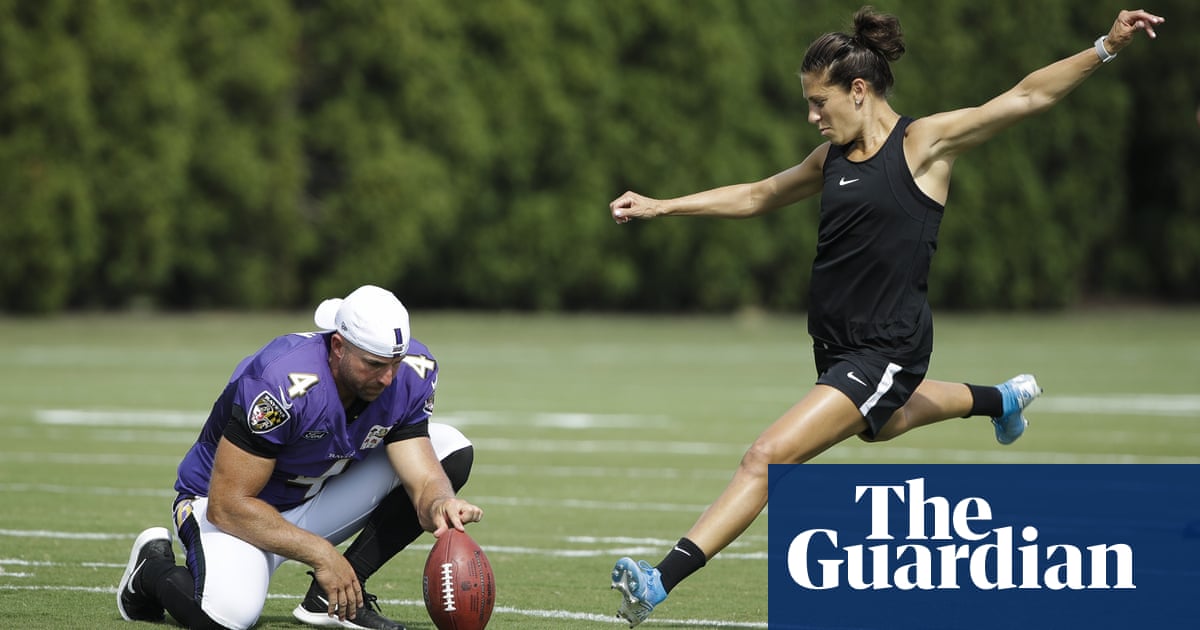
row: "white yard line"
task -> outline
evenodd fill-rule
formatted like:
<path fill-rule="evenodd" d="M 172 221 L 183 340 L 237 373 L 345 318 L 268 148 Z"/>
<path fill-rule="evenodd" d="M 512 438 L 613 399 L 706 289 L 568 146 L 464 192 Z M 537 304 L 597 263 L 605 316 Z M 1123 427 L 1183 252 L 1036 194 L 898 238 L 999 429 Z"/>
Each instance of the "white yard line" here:
<path fill-rule="evenodd" d="M 530 609 L 507 606 L 495 606 L 493 614 L 509 614 L 539 618 L 586 621 L 626 625 L 626 623 L 611 615 L 575 611 L 544 609 Z M 658 625 L 676 627 L 723 628 L 767 628 L 766 622 L 735 622 L 715 620 L 654 618 L 645 622 L 644 627 L 653 627 Z M 98 587 L 0 584 L 0 590 L 19 591 L 85 592 L 103 594 L 116 594 L 116 587 Z M 420 600 L 404 599 L 387 599 L 379 598 L 378 603 L 386 605 L 424 608 L 424 602 Z M 273 594 L 268 594 L 268 599 L 279 599 L 294 600 L 299 598 L 296 594 Z"/>
<path fill-rule="evenodd" d="M 888 444 L 862 445 L 851 443 L 838 445 L 818 457 L 816 462 L 848 460 L 972 463 L 1055 464 L 1200 464 L 1200 456 L 1145 455 L 1126 453 L 1086 453 L 1005 449 L 983 442 L 988 446 L 978 449 L 906 447 Z M 620 440 L 525 440 L 501 438 L 482 438 L 473 440 L 478 450 L 490 452 L 595 454 L 616 453 L 635 453 L 649 455 L 704 456 L 724 456 L 735 457 L 743 453 L 746 445 L 725 443 L 671 442 L 648 442 L 632 443 Z M 166 456 L 93 453 L 36 453 L 0 451 L 0 463 L 48 463 L 67 465 L 173 466 L 178 464 L 179 456 Z M 554 467 L 556 477 L 630 477 L 624 469 L 615 466 L 607 475 L 599 473 L 594 467 L 585 467 L 577 474 L 571 471 L 571 467 Z M 492 469 L 491 474 L 516 475 L 537 474 L 539 466 L 526 467 L 503 466 Z M 731 469 L 726 474 L 708 473 L 704 477 L 721 478 L 731 474 Z M 677 476 L 687 477 L 691 474 L 682 469 L 674 469 Z"/>
<path fill-rule="evenodd" d="M 1133 394 L 1123 393 L 1120 394 L 1080 396 L 1068 395 L 1045 396 L 1039 399 L 1031 409 L 1049 413 L 1094 415 L 1098 414 L 1117 415 L 1147 415 L 1200 418 L 1200 395 L 1189 395 Z"/>
<path fill-rule="evenodd" d="M 858 459 L 979 463 L 1151 464 L 1200 463 L 1200 456 L 1164 456 L 1123 453 L 1089 453 L 998 449 L 982 441 L 980 449 L 959 449 L 847 444 L 840 445 L 823 454 L 818 461 Z M 48 409 L 34 412 L 35 423 L 51 426 L 81 426 L 107 429 L 92 436 L 94 442 L 154 442 L 186 444 L 195 438 L 193 433 L 203 422 L 203 413 L 165 410 L 82 410 Z M 483 437 L 472 439 L 479 449 L 494 452 L 595 454 L 618 453 L 703 457 L 739 457 L 747 446 L 739 443 L 660 440 L 542 438 Z M 522 427 L 569 430 L 646 427 L 660 429 L 677 426 L 672 419 L 659 415 L 560 413 L 522 413 L 490 411 L 458 411 L 439 416 L 439 420 L 461 425 Z M 1037 411 L 1058 414 L 1128 414 L 1180 419 L 1200 418 L 1200 395 L 1113 394 L 1086 396 L 1048 396 L 1036 401 Z M 175 456 L 52 453 L 44 454 L 0 452 L 0 463 L 34 463 L 160 466 L 177 464 Z M 499 475 L 550 474 L 556 477 L 636 477 L 645 472 L 619 468 L 555 466 L 541 467 L 493 466 L 485 474 Z M 667 468 L 656 474 L 686 478 L 726 478 L 728 471 Z M 1125 431 L 1114 431 L 1108 440 L 1104 431 L 1087 433 L 1088 443 L 1123 443 Z M 1177 428 L 1162 428 L 1159 432 L 1165 436 L 1177 434 Z M 1139 425 L 1135 435 L 1145 436 L 1147 427 Z"/>
<path fill-rule="evenodd" d="M 487 545 L 486 552 L 495 555 L 521 555 L 554 558 L 573 558 L 614 557 L 653 554 L 659 553 L 673 542 L 644 539 L 626 538 L 606 539 L 590 537 L 565 537 L 560 540 L 574 546 L 552 548 L 503 545 Z M 22 530 L 0 529 L 0 538 L 26 539 L 31 538 L 104 541 L 115 540 L 133 540 L 137 535 L 133 533 L 67 532 L 43 530 Z M 718 555 L 717 560 L 767 561 L 766 541 L 763 536 L 754 540 L 738 541 L 727 550 Z M 0 570 L 7 566 L 38 567 L 76 566 L 77 564 L 17 558 L 0 558 Z M 420 542 L 410 545 L 407 549 L 424 553 L 431 549 L 431 542 Z M 120 567 L 125 565 L 84 562 L 78 566 L 99 567 Z M 733 551 L 750 547 L 745 551 Z"/>
<path fill-rule="evenodd" d="M 462 410 L 439 413 L 438 420 L 458 426 L 517 426 L 571 430 L 614 428 L 641 428 L 668 429 L 682 426 L 681 421 L 662 414 L 603 414 L 568 412 L 549 412 L 527 413 L 487 410 Z M 1069 415 L 1147 415 L 1192 418 L 1200 419 L 1200 394 L 1160 394 L 1114 393 L 1091 395 L 1046 395 L 1038 399 L 1033 408 L 1041 412 Z M 207 415 L 206 411 L 162 410 L 121 410 L 39 409 L 34 412 L 35 421 L 40 424 L 53 425 L 114 427 L 199 428 Z"/>

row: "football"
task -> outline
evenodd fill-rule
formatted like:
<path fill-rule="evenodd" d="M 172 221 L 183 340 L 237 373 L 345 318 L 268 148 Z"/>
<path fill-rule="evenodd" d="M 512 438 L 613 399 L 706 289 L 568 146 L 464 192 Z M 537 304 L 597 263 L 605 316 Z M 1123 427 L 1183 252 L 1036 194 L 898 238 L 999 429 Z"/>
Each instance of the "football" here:
<path fill-rule="evenodd" d="M 452 528 L 435 541 L 426 562 L 423 577 L 423 595 L 428 614 L 438 630 L 481 630 L 487 626 L 495 604 L 495 583 L 492 568 L 482 548 L 466 533 Z"/>

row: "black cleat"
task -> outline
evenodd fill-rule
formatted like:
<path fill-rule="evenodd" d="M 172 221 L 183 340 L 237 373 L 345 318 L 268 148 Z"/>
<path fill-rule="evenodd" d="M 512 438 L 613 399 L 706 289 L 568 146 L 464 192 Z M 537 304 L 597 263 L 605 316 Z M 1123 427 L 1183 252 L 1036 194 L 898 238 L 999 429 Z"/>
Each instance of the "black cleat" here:
<path fill-rule="evenodd" d="M 328 614 L 328 602 L 324 592 L 314 578 L 304 600 L 293 611 L 293 616 L 301 622 L 314 626 L 374 630 L 406 630 L 404 625 L 384 617 L 380 612 L 376 596 L 363 591 L 365 605 L 357 610 L 354 619 L 341 620 Z"/>
<path fill-rule="evenodd" d="M 138 576 L 146 561 L 165 560 L 174 564 L 175 558 L 168 530 L 162 527 L 152 527 L 141 532 L 135 540 L 126 569 L 118 585 L 117 594 L 117 605 L 122 618 L 128 621 L 160 621 L 164 619 L 164 609 L 157 601 L 138 589 Z"/>

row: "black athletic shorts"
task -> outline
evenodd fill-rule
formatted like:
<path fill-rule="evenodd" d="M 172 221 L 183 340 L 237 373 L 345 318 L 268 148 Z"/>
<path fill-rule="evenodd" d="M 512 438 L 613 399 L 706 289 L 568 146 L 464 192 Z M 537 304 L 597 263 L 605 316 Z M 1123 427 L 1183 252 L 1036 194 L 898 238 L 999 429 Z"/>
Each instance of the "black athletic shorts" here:
<path fill-rule="evenodd" d="M 930 358 L 926 356 L 913 365 L 898 365 L 891 359 L 871 350 L 838 348 L 814 339 L 814 357 L 818 376 L 817 383 L 831 386 L 846 395 L 859 409 L 869 426 L 866 433 L 870 438 L 876 436 L 897 409 L 905 404 L 925 377 Z"/>

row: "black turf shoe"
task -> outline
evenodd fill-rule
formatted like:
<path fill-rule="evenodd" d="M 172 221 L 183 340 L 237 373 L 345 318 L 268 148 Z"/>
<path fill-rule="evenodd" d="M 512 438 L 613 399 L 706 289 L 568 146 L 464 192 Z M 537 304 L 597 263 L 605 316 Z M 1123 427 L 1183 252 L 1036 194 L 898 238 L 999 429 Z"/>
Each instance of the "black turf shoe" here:
<path fill-rule="evenodd" d="M 406 630 L 404 625 L 384 617 L 380 612 L 376 596 L 363 591 L 365 605 L 357 610 L 354 619 L 341 620 L 328 614 L 328 601 L 323 591 L 314 578 L 304 600 L 293 611 L 293 617 L 306 624 L 322 627 L 336 627 L 372 630 Z"/>
<path fill-rule="evenodd" d="M 122 618 L 128 621 L 160 621 L 164 619 L 164 608 L 155 600 L 137 588 L 139 584 L 138 576 L 145 563 L 154 560 L 165 560 L 174 565 L 175 558 L 168 530 L 162 527 L 152 527 L 141 532 L 135 540 L 126 569 L 118 585 L 117 594 L 117 605 Z"/>

